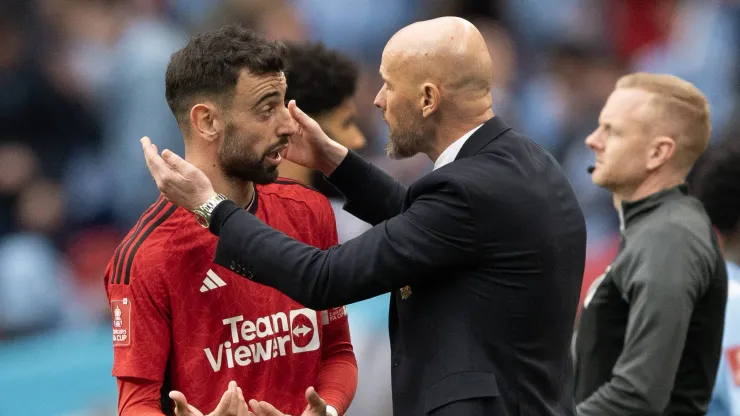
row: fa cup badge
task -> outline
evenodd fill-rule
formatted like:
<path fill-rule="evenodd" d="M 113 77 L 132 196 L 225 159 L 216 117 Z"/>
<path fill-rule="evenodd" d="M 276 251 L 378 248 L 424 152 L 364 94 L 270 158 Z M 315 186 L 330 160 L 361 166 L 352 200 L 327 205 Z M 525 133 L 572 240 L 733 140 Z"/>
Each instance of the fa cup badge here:
<path fill-rule="evenodd" d="M 400 289 L 401 295 L 402 300 L 406 300 L 412 293 L 410 286 L 404 286 L 404 287 Z"/>

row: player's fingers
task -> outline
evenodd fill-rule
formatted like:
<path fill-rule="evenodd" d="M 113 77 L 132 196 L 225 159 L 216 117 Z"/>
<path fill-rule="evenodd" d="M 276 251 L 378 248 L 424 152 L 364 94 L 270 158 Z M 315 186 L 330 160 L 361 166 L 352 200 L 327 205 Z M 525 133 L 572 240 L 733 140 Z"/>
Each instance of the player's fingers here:
<path fill-rule="evenodd" d="M 324 401 L 318 394 L 313 387 L 309 387 L 306 391 L 306 399 L 308 403 L 311 407 L 317 408 L 321 407 L 326 406 Z"/>
<path fill-rule="evenodd" d="M 162 153 L 162 158 L 170 168 L 179 173 L 184 175 L 190 171 L 193 166 L 188 162 L 178 155 L 166 148 Z"/>
<path fill-rule="evenodd" d="M 294 100 L 290 100 L 288 106 L 289 111 L 294 120 L 298 123 L 299 127 L 309 131 L 309 132 L 313 132 L 318 126 L 317 122 L 305 113 L 299 108 Z"/>
<path fill-rule="evenodd" d="M 287 416 L 282 413 L 269 403 L 264 401 L 259 402 L 253 399 L 249 401 L 250 407 L 254 413 L 258 416 Z"/>
<path fill-rule="evenodd" d="M 169 394 L 170 399 L 174 400 L 175 406 L 175 414 L 178 416 L 185 416 L 190 414 L 188 404 L 184 394 L 178 391 L 171 391 Z"/>
<path fill-rule="evenodd" d="M 262 401 L 260 404 L 262 408 L 266 410 L 266 415 L 273 416 L 284 416 L 282 412 L 281 412 L 272 405 L 270 403 Z"/>
<path fill-rule="evenodd" d="M 141 142 L 147 166 L 152 174 L 155 175 L 159 173 L 158 169 L 162 166 L 157 162 L 160 158 L 156 150 L 156 146 L 152 144 L 150 139 L 148 137 L 144 137 L 139 141 Z"/>
<path fill-rule="evenodd" d="M 228 411 L 230 416 L 231 415 L 237 416 L 239 412 L 239 408 L 240 402 L 238 396 L 238 387 L 236 381 L 232 380 L 228 386 L 228 390 L 231 394 L 231 398 L 232 397 Z"/>
<path fill-rule="evenodd" d="M 265 416 L 265 414 L 260 404 L 257 400 L 252 399 L 248 401 L 249 407 L 256 416 Z"/>
<path fill-rule="evenodd" d="M 240 387 L 237 388 L 238 397 L 240 401 L 245 401 L 245 397 L 244 397 L 242 388 Z"/>
<path fill-rule="evenodd" d="M 235 396 L 234 397 L 233 391 L 230 389 L 223 394 L 221 399 L 216 408 L 211 414 L 214 415 L 228 415 L 229 413 L 230 407 Z"/>
<path fill-rule="evenodd" d="M 253 415 L 249 410 L 242 391 L 241 387 L 237 387 L 237 392 L 238 397 L 237 404 L 237 416 L 248 416 Z"/>
<path fill-rule="evenodd" d="M 146 164 L 159 189 L 162 190 L 166 186 L 170 176 L 172 175 L 172 171 L 164 160 L 157 154 L 156 146 L 152 144 L 146 145 L 147 137 L 142 140 L 142 146 L 144 150 Z"/>

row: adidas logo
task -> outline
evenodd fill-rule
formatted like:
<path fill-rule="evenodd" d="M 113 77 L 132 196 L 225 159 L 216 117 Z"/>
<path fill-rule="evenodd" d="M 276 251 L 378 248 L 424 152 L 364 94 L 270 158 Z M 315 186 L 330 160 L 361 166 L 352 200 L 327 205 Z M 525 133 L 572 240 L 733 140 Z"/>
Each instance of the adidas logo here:
<path fill-rule="evenodd" d="M 203 285 L 201 286 L 200 291 L 202 293 L 221 287 L 225 286 L 226 284 L 216 273 L 209 269 L 207 275 L 203 281 Z"/>

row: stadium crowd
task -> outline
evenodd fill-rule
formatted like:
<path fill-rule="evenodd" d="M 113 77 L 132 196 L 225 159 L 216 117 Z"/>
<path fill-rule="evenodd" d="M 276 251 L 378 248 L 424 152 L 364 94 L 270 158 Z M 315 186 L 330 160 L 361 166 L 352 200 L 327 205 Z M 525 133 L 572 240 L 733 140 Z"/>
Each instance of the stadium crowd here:
<path fill-rule="evenodd" d="M 124 0 L 8 0 L 0 3 L 0 103 L 3 128 L 0 140 L 0 357 L 11 359 L 1 348 L 32 338 L 31 348 L 43 349 L 50 336 L 110 326 L 110 311 L 100 280 L 116 244 L 158 194 L 141 155 L 138 139 L 146 135 L 156 139 L 158 146 L 183 154 L 181 135 L 164 98 L 164 73 L 170 57 L 194 32 L 238 21 L 273 38 L 293 42 L 316 40 L 343 52 L 360 65 L 356 96 L 357 122 L 367 141 L 358 151 L 406 184 L 431 170 L 433 164 L 421 156 L 397 163 L 385 157 L 387 128 L 372 103 L 381 82 L 376 73 L 384 43 L 397 29 L 413 21 L 443 15 L 468 17 L 484 33 L 494 64 L 493 108 L 497 115 L 554 154 L 566 170 L 587 219 L 588 251 L 582 294 L 613 259 L 619 244 L 619 224 L 610 193 L 592 184 L 586 169 L 594 159 L 583 141 L 595 127 L 598 113 L 619 76 L 627 72 L 645 71 L 675 74 L 695 84 L 708 98 L 712 111 L 712 146 L 740 139 L 739 86 L 740 2 L 729 1 L 627 0 L 623 1 L 551 0 L 343 0 L 340 8 L 334 0 Z M 348 307 L 353 342 L 359 365 L 359 392 L 348 415 L 390 414 L 387 325 L 388 294 Z M 340 242 L 367 228 L 350 218 L 337 217 Z M 0 393 L 0 414 L 7 399 Z M 82 406 L 59 412 L 68 415 Z M 112 401 L 108 413 L 116 412 Z"/>

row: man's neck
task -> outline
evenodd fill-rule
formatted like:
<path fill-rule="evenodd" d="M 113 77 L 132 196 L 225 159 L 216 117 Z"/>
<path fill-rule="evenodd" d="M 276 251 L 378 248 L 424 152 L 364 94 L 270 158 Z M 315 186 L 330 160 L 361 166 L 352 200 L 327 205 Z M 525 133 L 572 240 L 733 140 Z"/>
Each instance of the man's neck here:
<path fill-rule="evenodd" d="M 621 189 L 613 193 L 615 205 L 619 205 L 622 202 L 629 202 L 641 200 L 661 191 L 678 186 L 685 182 L 685 178 L 677 175 L 665 175 L 661 176 L 657 175 L 650 176 L 641 183 L 635 187 L 631 187 L 627 189 Z"/>
<path fill-rule="evenodd" d="M 464 121 L 445 123 L 441 123 L 436 133 L 436 137 L 434 141 L 435 145 L 426 153 L 432 162 L 436 161 L 439 157 L 449 146 L 473 129 L 494 117 L 493 109 L 489 109 L 479 116 Z"/>
<path fill-rule="evenodd" d="M 203 159 L 189 154 L 186 149 L 186 160 L 205 173 L 211 182 L 213 187 L 216 192 L 222 194 L 239 206 L 246 207 L 250 204 L 254 196 L 254 187 L 251 181 L 234 180 L 225 176 L 215 161 L 209 162 Z"/>

